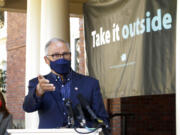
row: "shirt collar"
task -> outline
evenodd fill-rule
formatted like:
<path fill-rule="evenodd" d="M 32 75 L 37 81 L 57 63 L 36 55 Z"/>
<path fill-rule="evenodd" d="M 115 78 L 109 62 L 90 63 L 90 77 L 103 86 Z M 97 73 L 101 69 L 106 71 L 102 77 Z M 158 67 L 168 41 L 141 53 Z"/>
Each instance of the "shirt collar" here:
<path fill-rule="evenodd" d="M 71 80 L 73 72 L 72 68 L 71 70 L 68 74 L 64 74 L 63 76 L 64 82 Z M 61 77 L 60 76 L 55 74 L 52 72 L 51 72 L 53 79 L 56 81 L 60 80 L 62 83 Z"/>

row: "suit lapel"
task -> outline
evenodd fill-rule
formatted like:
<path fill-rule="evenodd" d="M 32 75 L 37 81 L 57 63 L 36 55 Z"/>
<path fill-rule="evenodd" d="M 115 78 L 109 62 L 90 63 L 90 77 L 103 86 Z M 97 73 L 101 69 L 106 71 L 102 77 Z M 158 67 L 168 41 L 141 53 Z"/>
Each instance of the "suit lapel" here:
<path fill-rule="evenodd" d="M 81 77 L 76 73 L 73 71 L 72 76 L 71 88 L 71 92 L 70 97 L 73 103 L 73 107 L 74 106 L 77 104 L 78 104 L 77 96 L 79 89 L 79 84 L 78 84 Z"/>

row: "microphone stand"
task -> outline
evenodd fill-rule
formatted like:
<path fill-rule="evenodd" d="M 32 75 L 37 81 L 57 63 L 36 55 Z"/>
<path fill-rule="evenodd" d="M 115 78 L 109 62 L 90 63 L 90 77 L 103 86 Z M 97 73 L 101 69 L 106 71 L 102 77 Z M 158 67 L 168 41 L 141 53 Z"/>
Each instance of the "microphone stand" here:
<path fill-rule="evenodd" d="M 73 122 L 74 124 L 72 117 L 71 118 L 68 114 L 67 121 L 68 119 L 68 123 L 66 127 L 69 128 L 73 128 L 74 126 Z"/>
<path fill-rule="evenodd" d="M 73 128 L 75 123 L 74 121 L 73 112 L 71 104 L 71 102 L 68 98 L 65 102 L 65 105 L 67 109 L 67 116 L 68 114 L 67 118 L 68 122 L 67 128 Z"/>

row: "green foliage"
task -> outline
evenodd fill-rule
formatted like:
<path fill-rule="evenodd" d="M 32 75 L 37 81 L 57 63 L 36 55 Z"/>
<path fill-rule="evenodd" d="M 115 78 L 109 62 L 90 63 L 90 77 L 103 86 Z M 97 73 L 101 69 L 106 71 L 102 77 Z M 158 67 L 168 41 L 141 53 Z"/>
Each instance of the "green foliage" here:
<path fill-rule="evenodd" d="M 0 91 L 5 92 L 6 92 L 6 71 L 3 71 L 1 68 L 0 71 Z"/>
<path fill-rule="evenodd" d="M 3 28 L 4 24 L 4 11 L 0 11 L 0 29 Z"/>

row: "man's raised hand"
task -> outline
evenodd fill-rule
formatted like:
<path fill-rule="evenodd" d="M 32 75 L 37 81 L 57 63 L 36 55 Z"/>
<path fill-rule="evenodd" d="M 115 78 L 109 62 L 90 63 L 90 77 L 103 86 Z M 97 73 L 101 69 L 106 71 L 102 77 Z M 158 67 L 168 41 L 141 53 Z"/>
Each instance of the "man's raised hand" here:
<path fill-rule="evenodd" d="M 38 78 L 38 82 L 39 82 L 36 88 L 36 94 L 37 96 L 41 96 L 47 91 L 54 91 L 55 90 L 55 86 L 52 84 L 48 82 L 50 81 L 46 79 L 41 75 L 39 75 Z"/>

